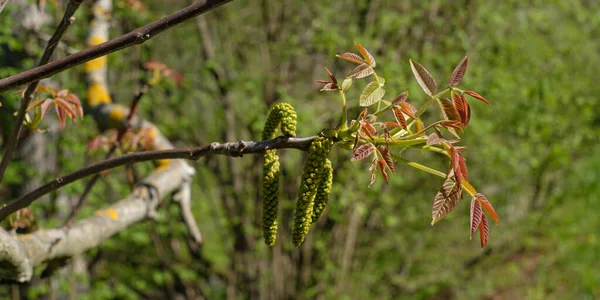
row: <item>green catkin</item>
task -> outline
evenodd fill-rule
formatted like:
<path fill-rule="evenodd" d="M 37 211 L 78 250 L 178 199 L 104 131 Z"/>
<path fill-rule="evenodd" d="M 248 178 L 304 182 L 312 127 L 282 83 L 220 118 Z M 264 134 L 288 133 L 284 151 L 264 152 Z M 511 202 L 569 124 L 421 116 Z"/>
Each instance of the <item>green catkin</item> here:
<path fill-rule="evenodd" d="M 333 170 L 330 159 L 326 159 L 325 164 L 320 176 L 320 180 L 315 197 L 312 218 L 312 224 L 318 221 L 322 214 L 330 197 L 331 189 L 333 181 Z"/>
<path fill-rule="evenodd" d="M 263 176 L 263 232 L 265 243 L 270 246 L 274 245 L 276 239 L 277 227 L 277 215 L 278 209 L 279 183 L 280 165 L 278 156 L 276 150 L 266 150 L 264 155 Z M 277 103 L 272 109 L 267 119 L 263 132 L 262 140 L 272 139 L 276 137 L 279 126 L 284 136 L 295 136 L 297 114 L 289 103 Z"/>
<path fill-rule="evenodd" d="M 326 168 L 327 162 L 327 158 L 333 144 L 332 140 L 318 135 L 311 144 L 308 153 L 308 159 L 304 166 L 303 172 L 300 185 L 298 192 L 298 196 L 294 218 L 294 222 L 292 231 L 293 243 L 296 247 L 301 245 L 312 223 L 313 210 L 318 186 L 323 173 L 322 170 Z"/>

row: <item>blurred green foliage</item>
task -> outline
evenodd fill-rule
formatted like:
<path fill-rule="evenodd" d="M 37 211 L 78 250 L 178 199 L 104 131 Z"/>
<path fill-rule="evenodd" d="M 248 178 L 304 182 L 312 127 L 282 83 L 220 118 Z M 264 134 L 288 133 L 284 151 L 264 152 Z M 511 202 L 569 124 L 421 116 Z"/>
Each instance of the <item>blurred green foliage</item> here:
<path fill-rule="evenodd" d="M 409 71 L 409 57 L 426 66 L 441 86 L 467 51 L 470 64 L 461 86 L 478 92 L 493 103 L 489 106 L 471 100 L 472 120 L 463 137 L 471 182 L 492 201 L 501 217 L 500 225 L 491 227 L 490 242 L 482 251 L 477 241 L 468 241 L 468 201 L 461 201 L 457 209 L 442 222 L 430 227 L 431 202 L 443 180 L 399 164 L 389 186 L 379 181 L 368 189 L 367 163 L 351 163 L 347 151 L 333 150 L 334 184 L 326 220 L 314 225 L 303 247 L 296 251 L 291 244 L 291 221 L 303 155 L 295 151 L 280 151 L 283 179 L 279 236 L 275 248 L 267 248 L 261 241 L 260 212 L 261 157 L 202 159 L 194 165 L 193 210 L 205 240 L 201 247 L 188 246 L 189 241 L 177 207 L 166 200 L 156 221 L 138 224 L 85 254 L 89 278 L 75 281 L 89 287 L 85 299 L 202 297 L 214 299 L 236 296 L 240 298 L 455 299 L 592 299 L 600 295 L 599 259 L 600 161 L 600 117 L 598 73 L 600 66 L 600 5 L 595 1 L 391 1 L 342 0 L 333 2 L 301 1 L 236 1 L 178 27 L 142 45 L 109 55 L 110 88 L 116 102 L 128 104 L 143 74 L 138 65 L 153 58 L 184 74 L 183 88 L 167 80 L 141 101 L 139 113 L 156 124 L 177 146 L 203 145 L 215 141 L 258 140 L 269 108 L 276 101 L 292 102 L 298 112 L 298 136 L 309 136 L 339 121 L 339 100 L 331 94 L 319 93 L 315 79 L 326 79 L 325 65 L 341 79 L 354 67 L 333 56 L 353 49 L 353 41 L 359 41 L 378 59 L 378 74 L 386 79 L 387 98 L 408 89 L 410 102 L 419 106 L 426 98 Z M 19 24 L 10 18 L 10 3 L 0 18 L 0 77 L 31 67 L 40 51 L 19 30 Z M 84 144 L 97 133 L 90 117 L 81 124 L 68 127 L 52 147 L 59 149 L 59 173 L 63 174 L 101 158 L 85 153 Z M 111 36 L 117 36 L 186 5 L 189 1 L 152 1 L 144 1 L 148 12 L 135 12 L 117 0 Z M 121 169 L 116 169 L 95 187 L 81 218 L 127 194 L 130 189 Z M 55 77 L 61 85 L 84 96 L 83 68 L 77 67 Z M 7 135 L 18 98 L 8 92 L 2 94 L 2 135 Z M 66 35 L 70 47 L 84 48 L 87 24 L 81 16 Z M 406 156 L 444 171 L 447 162 L 441 157 L 409 149 Z M 48 281 L 36 279 L 28 290 L 33 299 L 51 294 Z M 358 95 L 366 82 L 356 82 L 349 95 L 351 117 L 358 115 Z M 13 164 L 9 170 L 11 185 L 19 183 L 16 175 L 36 166 Z M 83 181 L 64 188 L 65 194 L 77 196 L 83 189 Z M 65 293 L 74 290 L 73 283 L 56 274 Z M 32 206 L 38 218 L 45 216 L 45 204 Z M 136 166 L 138 174 L 148 174 L 151 164 Z M 42 227 L 59 224 L 54 217 L 41 221 Z M 423 118 L 430 119 L 439 113 L 435 108 Z M 51 33 L 52 23 L 41 30 Z M 88 14 L 84 5 L 78 15 Z M 47 180 L 56 174 L 44 174 Z"/>

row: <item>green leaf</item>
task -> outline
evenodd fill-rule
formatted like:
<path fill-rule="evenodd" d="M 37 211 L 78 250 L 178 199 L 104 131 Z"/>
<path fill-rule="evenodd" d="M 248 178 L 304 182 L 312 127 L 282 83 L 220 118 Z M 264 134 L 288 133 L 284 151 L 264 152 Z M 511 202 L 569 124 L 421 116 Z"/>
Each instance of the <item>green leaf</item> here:
<path fill-rule="evenodd" d="M 360 97 L 360 106 L 367 107 L 372 105 L 376 103 L 382 99 L 385 94 L 385 90 L 381 87 L 379 83 L 375 81 L 371 81 L 363 91 Z"/>
<path fill-rule="evenodd" d="M 352 79 L 350 78 L 348 78 L 344 80 L 342 84 L 342 91 L 346 92 L 352 85 Z"/>

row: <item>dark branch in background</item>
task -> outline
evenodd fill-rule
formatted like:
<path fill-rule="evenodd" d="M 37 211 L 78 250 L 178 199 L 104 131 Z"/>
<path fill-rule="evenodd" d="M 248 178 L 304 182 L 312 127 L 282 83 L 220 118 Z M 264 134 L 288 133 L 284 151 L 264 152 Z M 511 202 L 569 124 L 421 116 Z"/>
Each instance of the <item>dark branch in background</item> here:
<path fill-rule="evenodd" d="M 131 125 L 132 119 L 136 112 L 138 104 L 142 97 L 148 92 L 149 87 L 145 82 L 143 85 L 135 94 L 131 104 L 129 113 L 125 121 L 119 129 L 116 140 L 116 144 L 111 147 L 108 152 L 105 156 L 105 160 L 110 158 L 114 153 L 121 142 L 121 140 Z M 67 220 L 63 223 L 63 227 L 69 227 L 72 222 L 83 204 L 87 196 L 97 181 L 101 176 L 98 172 L 87 184 L 84 191 L 78 200 L 78 201 L 72 208 L 71 213 Z"/>
<path fill-rule="evenodd" d="M 2 92 L 20 85 L 52 76 L 57 73 L 99 57 L 109 54 L 130 46 L 143 43 L 158 34 L 186 20 L 204 13 L 233 0 L 204 0 L 195 2 L 189 6 L 174 13 L 164 18 L 154 22 L 116 38 L 53 62 L 0 80 L 0 92 Z"/>
<path fill-rule="evenodd" d="M 24 92 L 17 115 L 15 119 L 12 131 L 6 144 L 4 154 L 0 163 L 0 183 L 2 182 L 4 175 L 18 142 L 18 138 L 20 135 L 26 110 L 29 105 L 38 86 L 40 77 L 35 81 L 31 82 Z M 68 28 L 74 21 L 74 17 L 73 16 L 79 7 L 83 0 L 70 0 L 67 5 L 65 12 L 62 19 L 48 43 L 38 64 L 41 67 L 35 68 L 38 69 L 47 64 L 50 60 L 59 44 L 60 40 Z M 15 77 L 11 76 L 5 80 Z"/>
<path fill-rule="evenodd" d="M 179 159 L 198 160 L 200 157 L 219 154 L 234 157 L 240 157 L 246 154 L 251 154 L 262 153 L 268 149 L 275 149 L 292 148 L 307 151 L 315 137 L 299 138 L 290 138 L 282 136 L 271 140 L 259 141 L 244 141 L 224 143 L 214 143 L 207 145 L 186 149 L 170 149 L 166 150 L 138 152 L 126 154 L 122 156 L 96 163 L 84 168 L 68 174 L 63 177 L 59 177 L 16 200 L 0 208 L 0 221 L 19 209 L 29 206 L 34 201 L 40 197 L 65 185 L 88 176 L 95 174 L 127 164 L 164 159 Z"/>

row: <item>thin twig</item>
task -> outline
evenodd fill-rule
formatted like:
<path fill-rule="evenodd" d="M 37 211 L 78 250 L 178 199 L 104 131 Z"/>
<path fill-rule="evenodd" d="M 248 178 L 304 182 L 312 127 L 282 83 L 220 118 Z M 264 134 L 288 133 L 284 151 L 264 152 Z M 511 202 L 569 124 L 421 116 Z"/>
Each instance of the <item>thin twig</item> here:
<path fill-rule="evenodd" d="M 281 136 L 274 139 L 262 141 L 245 141 L 222 143 L 212 143 L 208 145 L 185 149 L 172 149 L 129 153 L 122 156 L 102 161 L 60 177 L 44 185 L 14 201 L 0 208 L 0 221 L 4 220 L 7 216 L 20 209 L 28 206 L 34 201 L 40 197 L 65 185 L 86 177 L 95 174 L 127 164 L 132 163 L 165 159 L 180 159 L 197 160 L 201 157 L 211 155 L 224 155 L 234 157 L 240 157 L 246 154 L 251 154 L 262 153 L 266 150 L 271 149 L 278 149 L 289 148 L 307 151 L 315 137 L 299 138 L 294 138 Z"/>
<path fill-rule="evenodd" d="M 6 144 L 4 154 L 0 163 L 0 182 L 2 182 L 5 172 L 12 157 L 12 155 L 17 145 L 18 139 L 20 135 L 26 110 L 34 95 L 39 83 L 39 78 L 35 81 L 31 82 L 25 91 L 22 98 L 18 113 L 15 119 L 12 131 Z M 42 67 L 48 63 L 53 55 L 60 40 L 68 28 L 75 20 L 73 16 L 79 7 L 83 0 L 70 0 L 60 23 L 56 29 L 53 35 L 48 42 L 41 58 L 38 64 L 38 68 Z"/>
<path fill-rule="evenodd" d="M 149 87 L 145 82 L 142 87 L 135 94 L 131 104 L 129 113 L 125 121 L 119 129 L 117 134 L 116 143 L 109 150 L 105 156 L 105 160 L 111 157 L 115 153 L 117 146 L 121 144 L 121 140 L 131 125 L 131 123 L 136 112 L 138 104 L 141 99 L 149 90 Z M 100 173 L 96 173 L 92 178 L 87 184 L 82 194 L 75 205 L 72 208 L 71 213 L 67 220 L 63 223 L 62 227 L 70 227 L 70 225 L 76 216 L 84 202 L 87 196 L 97 181 L 101 177 Z"/>
<path fill-rule="evenodd" d="M 191 18 L 207 12 L 233 0 L 204 0 L 202 1 L 196 1 L 191 5 L 172 14 L 164 18 L 104 43 L 94 46 L 43 66 L 37 67 L 9 77 L 0 80 L 0 92 L 2 92 L 20 85 L 49 77 L 55 74 L 94 59 L 134 45 L 143 43 L 160 33 Z"/>

